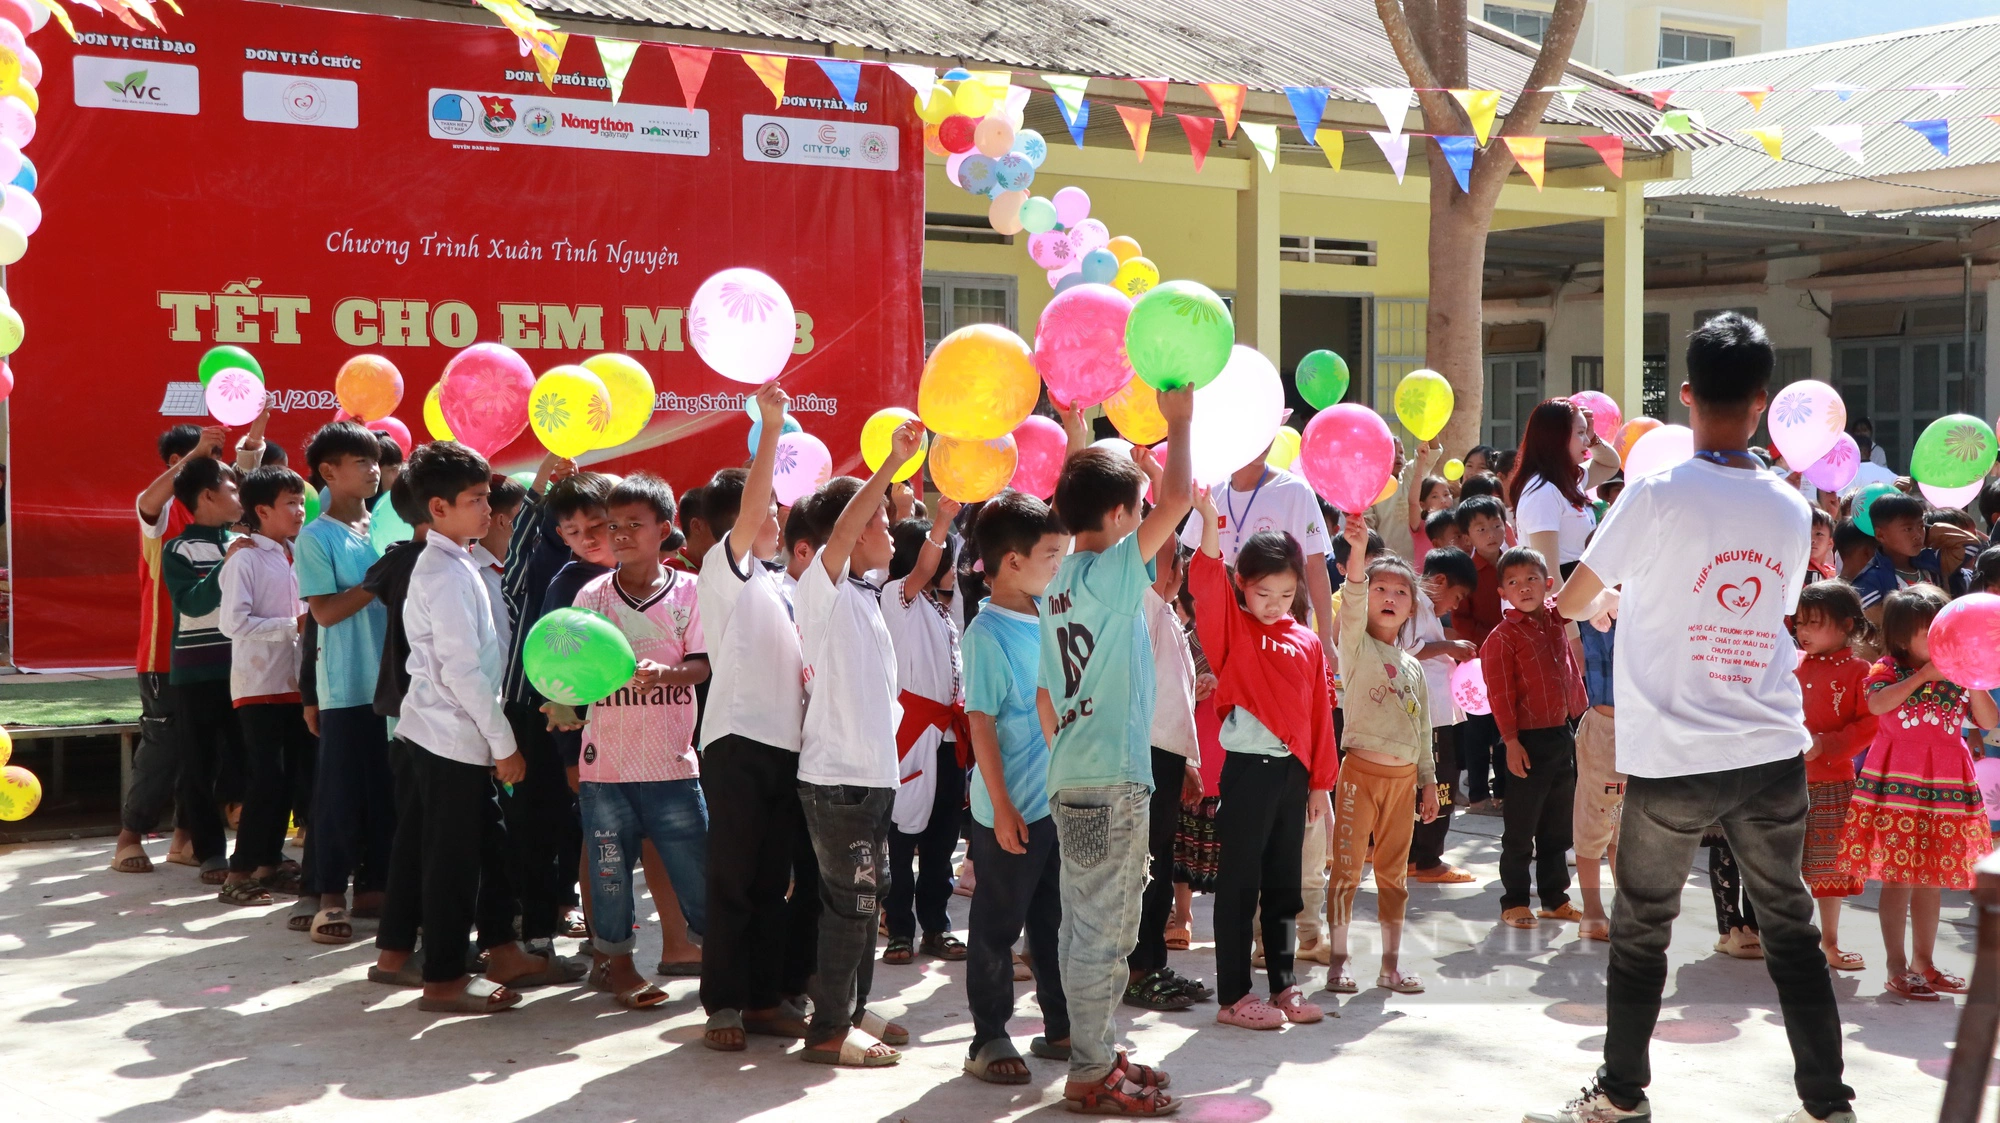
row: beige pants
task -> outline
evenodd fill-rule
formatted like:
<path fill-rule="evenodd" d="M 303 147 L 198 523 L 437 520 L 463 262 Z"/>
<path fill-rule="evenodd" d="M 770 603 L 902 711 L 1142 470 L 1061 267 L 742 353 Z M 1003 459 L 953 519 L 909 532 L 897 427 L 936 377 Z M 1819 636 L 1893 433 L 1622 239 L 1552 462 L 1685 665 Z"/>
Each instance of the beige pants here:
<path fill-rule="evenodd" d="M 1583 716 L 1576 735 L 1576 763 L 1577 775 L 1573 808 L 1573 847 L 1579 861 L 1600 859 L 1616 844 L 1627 777 L 1615 767 L 1614 717 L 1591 707 Z"/>
<path fill-rule="evenodd" d="M 1337 928 L 1351 924 L 1354 897 L 1362 878 L 1371 836 L 1374 842 L 1373 870 L 1378 892 L 1378 919 L 1386 923 L 1401 923 L 1407 905 L 1406 870 L 1415 821 L 1412 811 L 1417 789 L 1417 766 L 1413 763 L 1387 765 L 1349 754 L 1342 762 L 1334 799 L 1333 829 L 1334 869 L 1328 921 Z"/>

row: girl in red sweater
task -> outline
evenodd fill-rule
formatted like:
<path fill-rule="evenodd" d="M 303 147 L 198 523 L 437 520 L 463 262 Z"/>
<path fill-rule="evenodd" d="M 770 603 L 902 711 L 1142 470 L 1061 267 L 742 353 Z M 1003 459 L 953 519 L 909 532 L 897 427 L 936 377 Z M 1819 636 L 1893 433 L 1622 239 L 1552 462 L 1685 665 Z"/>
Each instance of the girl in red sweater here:
<path fill-rule="evenodd" d="M 1217 952 L 1219 1023 L 1259 1030 L 1322 1020 L 1323 1010 L 1305 1001 L 1294 976 L 1295 918 L 1303 907 L 1300 858 L 1307 821 L 1319 823 L 1338 772 L 1325 653 L 1316 635 L 1291 615 L 1295 597 L 1305 581 L 1305 559 L 1299 543 L 1285 532 L 1258 532 L 1238 552 L 1234 581 L 1221 559 L 1218 509 L 1205 491 L 1197 491 L 1196 505 L 1204 521 L 1203 543 L 1190 572 L 1197 631 L 1218 684 L 1212 699 L 1222 720 L 1220 739 L 1225 751 L 1216 828 L 1221 852 L 1213 915 Z M 1268 1003 L 1252 992 L 1252 921 L 1259 905 L 1271 998 Z"/>
<path fill-rule="evenodd" d="M 1856 757 L 1867 749 L 1877 733 L 1877 718 L 1868 709 L 1864 684 L 1870 665 L 1854 653 L 1850 644 L 1870 631 L 1857 590 L 1844 582 L 1821 580 L 1805 587 L 1795 617 L 1794 634 L 1803 656 L 1797 672 L 1802 687 L 1805 723 L 1813 743 L 1805 755 L 1809 806 L 1801 875 L 1819 906 L 1822 945 L 1829 967 L 1856 972 L 1866 967 L 1864 957 L 1838 947 L 1838 922 L 1841 898 L 1862 893 L 1862 878 L 1837 869 L 1845 820 L 1856 783 Z"/>

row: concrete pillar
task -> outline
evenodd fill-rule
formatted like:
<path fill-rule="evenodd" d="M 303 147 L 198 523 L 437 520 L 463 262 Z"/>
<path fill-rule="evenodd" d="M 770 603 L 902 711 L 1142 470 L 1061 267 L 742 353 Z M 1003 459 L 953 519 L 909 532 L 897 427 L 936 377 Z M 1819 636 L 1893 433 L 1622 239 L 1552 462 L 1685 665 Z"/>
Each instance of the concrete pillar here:
<path fill-rule="evenodd" d="M 1990 412 L 2000 405 L 2000 279 L 1987 282 L 1984 295 L 1986 312 L 1983 331 L 1983 356 L 1984 410 L 1975 412 Z M 1974 287 L 1975 315 L 1980 297 L 1979 289 Z M 1975 343 L 1975 349 L 1981 346 Z"/>
<path fill-rule="evenodd" d="M 1604 280 L 1603 301 L 1604 391 L 1619 404 L 1626 418 L 1643 416 L 1644 214 L 1644 183 L 1623 181 L 1614 189 L 1619 201 L 1618 214 L 1604 219 Z"/>
<path fill-rule="evenodd" d="M 1257 349 L 1276 366 L 1280 360 L 1280 288 L 1279 251 L 1281 194 L 1277 172 L 1268 170 L 1245 136 L 1239 135 L 1235 144 L 1249 164 L 1249 183 L 1237 194 L 1236 285 L 1233 308 L 1237 342 Z"/>

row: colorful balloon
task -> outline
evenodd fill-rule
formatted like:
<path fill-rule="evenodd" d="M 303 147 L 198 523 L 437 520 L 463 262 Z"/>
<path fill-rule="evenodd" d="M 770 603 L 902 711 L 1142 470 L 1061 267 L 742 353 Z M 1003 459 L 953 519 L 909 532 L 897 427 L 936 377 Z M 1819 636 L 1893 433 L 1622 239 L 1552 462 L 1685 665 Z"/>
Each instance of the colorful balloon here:
<path fill-rule="evenodd" d="M 995 101 L 992 89 L 978 77 L 959 82 L 955 91 L 954 102 L 955 110 L 969 120 L 982 118 L 992 111 Z"/>
<path fill-rule="evenodd" d="M 1865 486 L 1858 490 L 1851 500 L 1852 517 L 1857 527 L 1867 534 L 1872 536 L 1875 532 L 1872 516 L 1872 506 L 1876 500 L 1901 493 L 1893 484 L 1886 482 L 1876 482 Z"/>
<path fill-rule="evenodd" d="M 953 93 L 942 85 L 933 85 L 927 96 L 917 95 L 915 100 L 916 112 L 920 119 L 929 125 L 938 125 L 955 113 Z"/>
<path fill-rule="evenodd" d="M 265 384 L 246 370 L 231 367 L 218 371 L 204 389 L 205 403 L 209 413 L 224 426 L 234 427 L 252 423 L 263 410 L 267 399 Z M 0 310 L 0 320 L 15 315 L 14 309 Z"/>
<path fill-rule="evenodd" d="M 385 416 L 366 423 L 366 427 L 370 432 L 389 435 L 406 455 L 415 448 L 411 432 L 402 421 L 392 416 Z"/>
<path fill-rule="evenodd" d="M 1860 463 L 1858 444 L 1851 435 L 1843 432 L 1824 456 L 1803 469 L 1802 476 L 1817 489 L 1839 493 L 1855 479 Z"/>
<path fill-rule="evenodd" d="M 616 353 L 604 353 L 585 359 L 581 365 L 602 381 L 609 396 L 610 422 L 596 447 L 606 449 L 618 447 L 636 438 L 649 424 L 656 402 L 656 391 L 650 375 L 638 361 L 627 355 Z"/>
<path fill-rule="evenodd" d="M 1272 467 L 1282 470 L 1290 468 L 1298 457 L 1301 445 L 1302 437 L 1298 430 L 1286 426 L 1280 428 L 1273 440 L 1265 462 Z"/>
<path fill-rule="evenodd" d="M 994 196 L 988 210 L 989 222 L 997 233 L 1010 236 L 1021 233 L 1023 228 L 1019 215 L 1028 197 L 1026 191 L 1009 189 Z"/>
<path fill-rule="evenodd" d="M 1958 488 L 1982 479 L 1993 467 L 2000 452 L 1993 429 L 1983 419 L 1966 414 L 1951 414 L 1931 422 L 1919 437 L 1911 453 L 1911 475 L 1919 481 L 1941 488 Z"/>
<path fill-rule="evenodd" d="M 938 127 L 938 138 L 940 143 L 948 152 L 961 154 L 973 152 L 975 124 L 972 118 L 962 115 L 954 115 L 941 122 Z"/>
<path fill-rule="evenodd" d="M 934 433 L 960 440 L 978 441 L 993 440 L 1010 433 L 1031 413 L 1039 397 L 1041 381 L 1028 346 L 1019 336 L 999 325 L 977 324 L 958 329 L 940 341 L 926 362 L 920 381 L 918 411 L 925 425 Z"/>
<path fill-rule="evenodd" d="M 9 95 L 0 98 L 0 140 L 18 149 L 26 147 L 36 134 L 36 118 L 31 108 L 19 96 Z"/>
<path fill-rule="evenodd" d="M 1037 371 L 1048 386 L 1051 400 L 1064 408 L 1096 406 L 1121 391 L 1135 376 L 1125 357 L 1124 339 L 1133 302 L 1105 284 L 1089 283 L 1086 272 L 1085 281 L 1058 294 L 1044 309 L 1039 320 L 1033 357 Z"/>
<path fill-rule="evenodd" d="M 773 493 L 780 506 L 793 507 L 832 478 L 832 456 L 826 445 L 816 437 L 802 431 L 780 435 L 774 462 Z"/>
<path fill-rule="evenodd" d="M 1492 711 L 1486 688 L 1481 660 L 1475 658 L 1459 665 L 1452 673 L 1451 682 L 1452 699 L 1457 706 L 1468 714 L 1485 715 Z"/>
<path fill-rule="evenodd" d="M 1955 599 L 1934 617 L 1927 632 L 1930 657 L 1947 681 L 1972 689 L 1987 690 L 2000 686 L 2000 596 L 1981 592 L 1968 594 Z"/>
<path fill-rule="evenodd" d="M 965 440 L 941 436 L 933 443 L 930 454 L 930 478 L 942 494 L 961 503 L 973 503 L 990 499 L 1008 486 L 1018 468 L 1018 450 L 1014 437 L 1010 433 L 992 440 Z"/>
<path fill-rule="evenodd" d="M 687 315 L 689 338 L 698 355 L 713 370 L 733 380 L 759 386 L 780 376 L 792 354 L 796 338 L 795 312 L 788 294 L 774 279 L 757 270 L 739 267 L 722 270 L 703 281 L 690 302 Z"/>
<path fill-rule="evenodd" d="M 1465 472 L 1465 466 L 1462 460 L 1453 457 L 1443 465 L 1442 474 L 1447 481 L 1456 481 L 1462 478 Z"/>
<path fill-rule="evenodd" d="M 974 152 L 965 158 L 958 167 L 958 180 L 961 187 L 972 194 L 986 196 L 999 189 L 997 160 Z"/>
<path fill-rule="evenodd" d="M 1676 466 L 1693 458 L 1694 448 L 1692 431 L 1686 427 L 1675 425 L 1662 425 L 1650 430 L 1636 440 L 1630 452 L 1623 459 L 1625 480 L 1632 482 L 1665 472 Z"/>
<path fill-rule="evenodd" d="M 1118 273 L 1119 265 L 1115 257 L 1108 249 L 1100 248 L 1089 251 L 1081 258 L 1080 267 L 1084 282 L 1090 284 L 1109 286 Z"/>
<path fill-rule="evenodd" d="M 0 215 L 0 266 L 10 266 L 18 262 L 25 256 L 28 248 L 28 241 L 26 233 L 14 219 Z"/>
<path fill-rule="evenodd" d="M 1398 492 L 1400 485 L 1398 480 L 1392 475 L 1385 483 L 1381 490 L 1370 505 L 1372 507 L 1380 504 L 1390 499 Z"/>
<path fill-rule="evenodd" d="M 397 368 L 386 358 L 376 355 L 359 355 L 350 359 L 339 368 L 335 381 L 335 394 L 341 408 L 364 422 L 372 422 L 390 415 L 400 402 L 404 392 L 403 378 Z"/>
<path fill-rule="evenodd" d="M 1341 401 L 1350 385 L 1350 371 L 1344 359 L 1334 351 L 1322 349 L 1310 352 L 1301 359 L 1295 371 L 1295 384 L 1302 398 L 1315 409 L 1323 409 Z"/>
<path fill-rule="evenodd" d="M 544 614 L 530 629 L 523 646 L 523 668 L 530 683 L 548 700 L 569 706 L 587 705 L 600 701 L 629 684 L 637 669 L 637 659 L 627 637 L 615 623 L 596 611 L 566 606 Z"/>
<path fill-rule="evenodd" d="M 1104 402 L 1105 413 L 1119 433 L 1132 442 L 1149 445 L 1163 440 L 1168 433 L 1168 425 L 1158 406 L 1157 391 L 1135 376 L 1126 386 Z"/>
<path fill-rule="evenodd" d="M 1454 394 L 1449 382 L 1434 370 L 1418 369 L 1404 376 L 1395 390 L 1394 402 L 1399 421 L 1417 440 L 1427 442 L 1436 436 L 1450 419 L 1454 403 Z"/>
<path fill-rule="evenodd" d="M 1846 426 L 1846 408 L 1837 391 L 1825 382 L 1805 380 L 1784 386 L 1770 401 L 1767 422 L 1773 442 L 1788 464 L 1810 465 L 1826 454 Z"/>
<path fill-rule="evenodd" d="M 974 129 L 974 146 L 977 151 L 997 161 L 1008 154 L 1011 150 L 1015 136 L 1015 130 L 1003 114 L 990 114 L 977 122 Z"/>
<path fill-rule="evenodd" d="M 0 402 L 4 402 L 11 394 L 15 384 L 10 365 L 4 359 L 0 359 Z"/>
<path fill-rule="evenodd" d="M 1012 433 L 1017 453 L 1017 465 L 1009 485 L 1019 491 L 1046 500 L 1052 497 L 1067 454 L 1067 436 L 1060 423 L 1039 415 L 1031 415 Z"/>
<path fill-rule="evenodd" d="M 1631 449 L 1638 439 L 1650 431 L 1660 428 L 1664 423 L 1656 419 L 1648 417 L 1641 417 L 1628 420 L 1621 428 L 1614 446 L 1622 461 L 1629 456 Z"/>
<path fill-rule="evenodd" d="M 496 343 L 477 343 L 457 353 L 444 368 L 439 401 L 442 418 L 457 441 L 490 458 L 509 445 L 528 427 L 529 400 L 536 378 L 527 362 L 516 351 Z"/>
<path fill-rule="evenodd" d="M 1935 507 L 1942 509 L 1962 508 L 1980 495 L 1985 485 L 1985 480 L 1979 480 L 1957 488 L 1941 488 L 1920 481 L 1917 486 L 1922 495 Z"/>
<path fill-rule="evenodd" d="M 38 183 L 38 173 L 31 159 L 23 154 L 20 169 L 9 182 L 15 185 L 20 186 L 32 193 L 36 190 Z"/>
<path fill-rule="evenodd" d="M 443 414 L 440 399 L 443 382 L 441 381 L 432 385 L 426 395 L 423 406 L 423 417 L 426 429 L 434 440 L 455 440 Z"/>
<path fill-rule="evenodd" d="M 303 493 L 303 507 L 304 511 L 302 525 L 310 523 L 319 517 L 322 509 L 322 504 L 318 489 L 308 486 Z"/>
<path fill-rule="evenodd" d="M 219 345 L 205 352 L 198 364 L 198 378 L 205 387 L 220 370 L 235 368 L 247 371 L 260 382 L 264 380 L 264 375 L 258 362 L 251 354 L 242 348 L 231 345 Z"/>
<path fill-rule="evenodd" d="M 747 436 L 746 443 L 750 455 L 754 456 L 761 441 L 763 424 L 761 418 L 752 422 Z M 785 413 L 780 428 L 780 435 L 803 432 L 803 426 L 789 413 Z"/>
<path fill-rule="evenodd" d="M 597 447 L 611 424 L 611 407 L 609 393 L 602 380 L 583 366 L 563 365 L 548 370 L 534 383 L 530 398 L 529 422 L 536 436 L 549 451 L 560 457 L 573 459 Z"/>
<path fill-rule="evenodd" d="M 1622 411 L 1614 400 L 1599 391 L 1585 390 L 1569 395 L 1570 401 L 1590 413 L 1592 429 L 1605 443 L 1614 441 L 1623 423 Z"/>
<path fill-rule="evenodd" d="M 1048 199 L 1040 196 L 1032 196 L 1022 204 L 1020 217 L 1023 228 L 1033 236 L 1053 231 L 1058 222 L 1054 204 Z"/>
<path fill-rule="evenodd" d="M 1385 422 L 1372 409 L 1356 404 L 1337 404 L 1319 411 L 1304 427 L 1298 464 L 1304 476 L 1319 494 L 1340 511 L 1357 516 L 1371 506 L 1392 471 L 1396 446 Z"/>
<path fill-rule="evenodd" d="M 1038 169 L 1046 160 L 1048 152 L 1046 140 L 1038 131 L 1031 129 L 1017 129 L 1012 151 L 1025 157 L 1033 167 Z"/>
<path fill-rule="evenodd" d="M 1256 349 L 1239 345 L 1234 347 L 1227 363 L 1218 376 L 1195 392 L 1194 414 L 1189 437 L 1194 482 L 1207 486 L 1221 484 L 1245 465 L 1262 460 L 1285 418 L 1283 384 L 1273 364 Z"/>
<path fill-rule="evenodd" d="M 32 193 L 17 185 L 7 184 L 0 187 L 0 216 L 11 220 L 20 226 L 24 235 L 31 236 L 36 233 L 42 221 L 42 208 Z"/>
<path fill-rule="evenodd" d="M 1159 283 L 1160 275 L 1156 266 L 1148 259 L 1140 255 L 1125 259 L 1121 264 L 1111 283 L 1113 287 L 1129 296 L 1136 297 L 1149 291 Z"/>
<path fill-rule="evenodd" d="M 920 420 L 914 412 L 897 407 L 889 407 L 878 411 L 865 422 L 860 437 L 860 448 L 863 459 L 870 472 L 877 471 L 893 452 L 893 435 L 904 423 Z M 929 438 L 926 434 L 916 453 L 897 468 L 891 479 L 898 482 L 910 479 L 921 469 L 925 461 Z"/>
<path fill-rule="evenodd" d="M 398 542 L 411 540 L 414 536 L 413 528 L 394 509 L 393 504 L 377 503 L 371 511 L 369 531 L 370 542 L 378 554 L 387 552 L 388 548 Z"/>
<path fill-rule="evenodd" d="M 1059 223 L 1066 227 L 1074 227 L 1090 216 L 1091 201 L 1087 193 L 1080 188 L 1072 186 L 1059 189 L 1052 198 Z"/>
<path fill-rule="evenodd" d="M 1118 262 L 1122 265 L 1134 258 L 1143 256 L 1143 252 L 1138 242 L 1129 236 L 1122 235 L 1110 238 L 1106 248 L 1112 251 Z"/>
<path fill-rule="evenodd" d="M 1032 235 L 1028 242 L 1028 252 L 1031 259 L 1036 265 L 1048 270 L 1065 269 L 1075 262 L 1074 248 L 1065 233 L 1051 230 Z"/>
<path fill-rule="evenodd" d="M 42 790 L 38 778 L 26 768 L 16 765 L 8 765 L 0 769 L 0 821 L 19 821 L 29 816 L 39 805 L 42 795 Z"/>
<path fill-rule="evenodd" d="M 1134 372 L 1156 389 L 1169 390 L 1189 386 L 1199 389 L 1212 381 L 1229 361 L 1234 343 L 1234 321 L 1227 306 L 1211 289 L 1192 281 L 1178 280 L 1159 284 L 1135 300 L 1126 330 L 1126 352 Z"/>

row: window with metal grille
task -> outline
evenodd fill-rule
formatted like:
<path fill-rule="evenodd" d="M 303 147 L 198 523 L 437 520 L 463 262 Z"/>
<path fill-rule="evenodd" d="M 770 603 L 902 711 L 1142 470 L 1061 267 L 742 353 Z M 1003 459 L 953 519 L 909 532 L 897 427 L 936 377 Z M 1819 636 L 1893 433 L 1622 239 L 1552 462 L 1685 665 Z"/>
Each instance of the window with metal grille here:
<path fill-rule="evenodd" d="M 1669 313 L 1646 313 L 1643 318 L 1642 329 L 1641 407 L 1644 416 L 1661 420 L 1667 417 L 1670 332 Z"/>
<path fill-rule="evenodd" d="M 1573 356 L 1571 362 L 1571 394 L 1587 391 L 1602 392 L 1604 377 L 1604 361 L 1602 356 Z"/>
<path fill-rule="evenodd" d="M 1423 367 L 1425 362 L 1427 301 L 1422 299 L 1374 298 L 1373 375 L 1355 377 L 1350 398 L 1383 412 L 1393 432 L 1400 434 L 1404 432 L 1390 409 L 1395 386 L 1405 374 Z"/>
<path fill-rule="evenodd" d="M 925 273 L 922 285 L 926 354 L 947 334 L 972 324 L 991 322 L 1015 330 L 1016 300 L 1015 278 L 1001 275 Z"/>
<path fill-rule="evenodd" d="M 1376 242 L 1293 235 L 1280 235 L 1280 261 L 1362 266 L 1373 266 L 1377 264 Z"/>
<path fill-rule="evenodd" d="M 1484 8 L 1483 18 L 1487 22 L 1535 43 L 1541 43 L 1551 19 L 1550 12 L 1487 3 Z"/>
<path fill-rule="evenodd" d="M 1667 67 L 1733 58 L 1734 38 L 1729 36 L 1662 28 L 1661 34 L 1658 67 Z"/>

